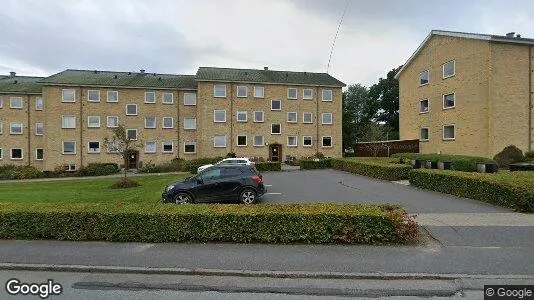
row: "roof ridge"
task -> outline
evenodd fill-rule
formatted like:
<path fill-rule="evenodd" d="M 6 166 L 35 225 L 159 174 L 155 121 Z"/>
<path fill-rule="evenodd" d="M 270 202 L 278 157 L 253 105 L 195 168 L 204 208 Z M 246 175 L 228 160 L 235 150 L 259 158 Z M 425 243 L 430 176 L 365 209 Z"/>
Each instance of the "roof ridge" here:
<path fill-rule="evenodd" d="M 264 70 L 266 69 L 260 69 L 242 68 L 238 68 L 218 67 L 199 67 L 199 69 L 204 68 L 216 69 L 225 70 L 230 70 L 249 71 L 265 71 L 276 72 L 280 72 L 284 73 L 285 72 L 294 73 L 298 73 L 317 74 L 324 74 L 331 75 L 328 73 L 324 72 L 320 72 L 300 71 L 280 70 L 274 70 L 270 69 Z"/>
<path fill-rule="evenodd" d="M 120 71 L 104 70 L 92 69 L 94 70 L 84 69 L 70 69 L 70 68 L 63 71 L 53 75 L 50 76 L 52 76 L 68 71 L 92 72 L 97 71 L 97 72 L 108 73 L 114 73 L 133 74 L 141 74 L 141 72 L 137 71 Z M 147 72 L 145 71 L 144 75 L 151 74 L 161 75 L 182 76 L 194 76 L 196 75 L 189 74 L 185 74 L 167 73 Z"/>

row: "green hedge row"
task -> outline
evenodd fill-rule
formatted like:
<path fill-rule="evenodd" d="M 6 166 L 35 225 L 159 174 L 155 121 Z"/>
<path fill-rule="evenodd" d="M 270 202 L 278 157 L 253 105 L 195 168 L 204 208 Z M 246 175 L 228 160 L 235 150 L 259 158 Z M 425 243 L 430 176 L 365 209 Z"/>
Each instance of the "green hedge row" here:
<path fill-rule="evenodd" d="M 330 204 L 296 205 L 172 205 L 152 204 L 119 206 L 86 204 L 54 206 L 45 204 L 29 206 L 0 204 L 0 239 L 49 239 L 83 241 L 150 242 L 184 242 L 188 241 L 203 242 L 274 243 L 326 243 L 371 244 L 409 243 L 418 240 L 418 228 L 413 218 L 398 206 L 384 205 L 352 205 Z"/>
<path fill-rule="evenodd" d="M 44 172 L 32 166 L 20 166 L 10 165 L 0 166 L 0 180 L 7 180 L 26 179 L 62 177 L 69 176 L 98 176 L 115 174 L 120 171 L 118 164 L 114 163 L 91 163 L 75 172 L 64 172 L 62 168 L 60 168 L 56 171 Z"/>
<path fill-rule="evenodd" d="M 77 173 L 77 176 L 99 176 L 115 174 L 119 172 L 120 170 L 118 164 L 114 163 L 91 163 L 86 166 L 79 169 Z"/>
<path fill-rule="evenodd" d="M 28 179 L 41 178 L 45 177 L 45 174 L 41 171 L 31 166 L 21 166 L 9 165 L 0 166 L 0 180 Z"/>
<path fill-rule="evenodd" d="M 332 166 L 332 159 L 322 159 L 317 161 L 311 160 L 302 160 L 298 163 L 300 164 L 300 169 L 306 170 L 313 169 L 324 169 L 331 168 Z"/>
<path fill-rule="evenodd" d="M 470 173 L 436 170 L 421 169 L 411 171 L 409 175 L 410 184 L 417 187 L 440 192 L 473 199 L 513 209 L 522 212 L 534 212 L 534 173 L 525 172 L 503 173 L 486 174 L 482 173 Z"/>
<path fill-rule="evenodd" d="M 281 169 L 281 163 L 279 162 L 260 162 L 255 164 L 257 170 L 261 172 L 268 171 L 280 171 Z"/>
<path fill-rule="evenodd" d="M 469 156 L 458 155 L 438 154 L 430 154 L 408 153 L 398 153 L 391 156 L 399 159 L 403 158 L 411 160 L 419 160 L 437 162 L 452 162 L 452 169 L 457 171 L 472 172 L 477 172 L 477 164 L 481 163 L 486 164 L 497 164 L 494 160 L 487 158 L 483 157 Z"/>
<path fill-rule="evenodd" d="M 214 164 L 222 160 L 224 157 L 211 157 L 209 158 L 200 158 L 191 160 L 175 159 L 171 160 L 170 162 L 156 165 L 150 162 L 145 163 L 143 167 L 139 169 L 139 173 L 153 173 L 176 172 L 188 172 L 196 174 L 198 167 L 208 164 Z"/>
<path fill-rule="evenodd" d="M 332 168 L 335 169 L 345 171 L 356 174 L 379 179 L 393 181 L 408 179 L 408 174 L 412 168 L 408 165 L 394 164 L 383 160 L 361 159 L 332 159 Z"/>

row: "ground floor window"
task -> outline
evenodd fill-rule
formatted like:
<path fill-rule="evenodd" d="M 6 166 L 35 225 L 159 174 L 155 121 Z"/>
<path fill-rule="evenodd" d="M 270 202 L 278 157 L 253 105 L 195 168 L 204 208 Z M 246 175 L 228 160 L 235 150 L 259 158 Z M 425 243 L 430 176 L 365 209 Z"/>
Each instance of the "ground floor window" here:
<path fill-rule="evenodd" d="M 306 147 L 311 147 L 312 145 L 312 136 L 303 136 L 303 146 Z"/>
<path fill-rule="evenodd" d="M 226 137 L 225 135 L 222 135 L 218 136 L 214 136 L 213 140 L 214 146 L 214 147 L 218 148 L 222 148 L 226 147 Z"/>
<path fill-rule="evenodd" d="M 188 154 L 192 154 L 196 153 L 196 143 L 194 142 L 186 142 L 184 145 L 184 153 Z"/>
<path fill-rule="evenodd" d="M 41 148 L 36 148 L 36 160 L 43 160 L 44 158 L 44 150 Z"/>
<path fill-rule="evenodd" d="M 156 142 L 154 141 L 149 141 L 145 143 L 145 153 L 155 153 L 156 151 Z"/>
<path fill-rule="evenodd" d="M 163 153 L 172 153 L 173 151 L 173 143 L 171 142 L 163 142 L 162 145 Z"/>
<path fill-rule="evenodd" d="M 64 171 L 68 172 L 72 172 L 76 171 L 76 165 L 74 164 L 66 164 L 68 165 L 64 165 Z"/>
<path fill-rule="evenodd" d="M 420 140 L 423 141 L 428 141 L 429 139 L 429 129 L 427 128 L 421 128 L 420 131 Z"/>
<path fill-rule="evenodd" d="M 100 151 L 100 142 L 98 141 L 90 141 L 88 144 L 88 153 L 99 153 Z"/>
<path fill-rule="evenodd" d="M 455 125 L 446 125 L 444 126 L 443 127 L 443 139 L 446 140 L 454 140 L 455 138 Z"/>
<path fill-rule="evenodd" d="M 247 146 L 247 136 L 245 135 L 239 135 L 241 136 L 237 136 L 237 146 Z"/>
<path fill-rule="evenodd" d="M 76 154 L 76 142 L 74 141 L 64 141 L 63 144 L 63 154 Z"/>
<path fill-rule="evenodd" d="M 330 136 L 323 136 L 322 139 L 322 147 L 332 147 L 332 137 Z"/>
<path fill-rule="evenodd" d="M 23 159 L 23 150 L 20 148 L 12 148 L 11 151 L 11 159 L 15 160 L 19 160 Z"/>
<path fill-rule="evenodd" d="M 264 146 L 264 137 L 262 136 L 254 136 L 254 146 L 258 147 L 260 146 Z"/>

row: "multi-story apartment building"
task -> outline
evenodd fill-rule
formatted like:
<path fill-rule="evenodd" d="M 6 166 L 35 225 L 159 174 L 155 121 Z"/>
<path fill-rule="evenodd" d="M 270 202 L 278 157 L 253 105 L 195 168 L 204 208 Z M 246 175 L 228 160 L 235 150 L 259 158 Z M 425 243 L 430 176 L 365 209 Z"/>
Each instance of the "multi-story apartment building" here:
<path fill-rule="evenodd" d="M 525 151 L 534 150 L 533 99 L 533 51 L 534 39 L 526 39 L 512 33 L 502 36 L 442 31 L 432 31 L 396 75 L 399 81 L 400 91 L 400 139 L 419 139 L 421 153 L 444 153 L 474 155 L 492 157 L 508 145 L 514 145 Z"/>
<path fill-rule="evenodd" d="M 21 143 L 15 143 L 14 134 L 4 132 L 0 137 L 0 148 L 35 152 L 35 156 L 25 160 L 3 159 L 0 164 L 22 163 L 36 166 L 44 170 L 51 170 L 61 167 L 71 171 L 93 162 L 111 162 L 122 163 L 121 158 L 110 148 L 105 146 L 104 139 L 113 137 L 110 129 L 120 124 L 126 127 L 128 136 L 139 144 L 139 150 L 131 154 L 127 167 L 136 168 L 147 162 L 162 163 L 177 157 L 188 159 L 203 157 L 225 156 L 232 151 L 238 156 L 261 157 L 267 160 L 283 160 L 286 154 L 297 157 L 312 156 L 318 152 L 331 157 L 342 156 L 341 137 L 341 90 L 344 84 L 328 74 L 318 73 L 242 69 L 210 68 L 200 67 L 196 75 L 176 75 L 141 72 L 121 72 L 78 70 L 67 70 L 43 79 L 33 81 L 32 96 L 26 95 L 26 101 L 40 102 L 41 111 L 31 112 L 28 105 L 23 106 L 27 119 L 21 121 L 24 128 L 35 128 L 40 124 L 40 136 L 35 136 L 35 131 L 23 130 L 20 135 Z M 4 112 L 0 111 L 0 120 L 5 123 L 15 118 L 15 113 L 4 107 Z M 0 90 L 11 98 L 17 94 L 6 94 L 8 89 L 0 84 Z M 0 82 L 14 81 L 15 76 L 0 80 Z M 21 146 L 22 141 L 28 143 Z"/>

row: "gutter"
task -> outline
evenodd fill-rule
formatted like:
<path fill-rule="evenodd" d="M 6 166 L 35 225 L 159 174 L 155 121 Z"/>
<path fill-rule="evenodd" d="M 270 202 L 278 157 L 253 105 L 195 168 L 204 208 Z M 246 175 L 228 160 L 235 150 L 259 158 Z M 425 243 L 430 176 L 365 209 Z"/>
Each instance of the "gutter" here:
<path fill-rule="evenodd" d="M 532 65 L 532 46 L 529 46 L 529 125 L 528 129 L 529 134 L 528 141 L 528 151 L 532 151 L 532 147 L 533 139 L 532 135 L 533 119 L 532 121 L 533 115 L 533 105 L 534 107 L 532 92 L 532 74 L 533 70 Z"/>
<path fill-rule="evenodd" d="M 79 87 L 80 91 L 80 145 L 78 149 L 79 149 L 80 153 L 80 168 L 83 167 L 83 159 L 84 153 L 83 148 L 84 150 L 83 137 L 83 123 L 84 119 L 83 112 L 83 90 L 82 86 Z"/>
<path fill-rule="evenodd" d="M 31 166 L 31 152 L 32 154 L 31 147 L 31 132 L 30 127 L 31 129 L 31 125 L 30 120 L 31 122 L 30 113 L 31 111 L 30 106 L 31 106 L 30 102 L 30 95 L 27 95 L 27 124 L 28 128 L 27 130 L 27 134 L 28 156 L 28 166 Z M 34 154 L 36 154 L 35 151 Z"/>

